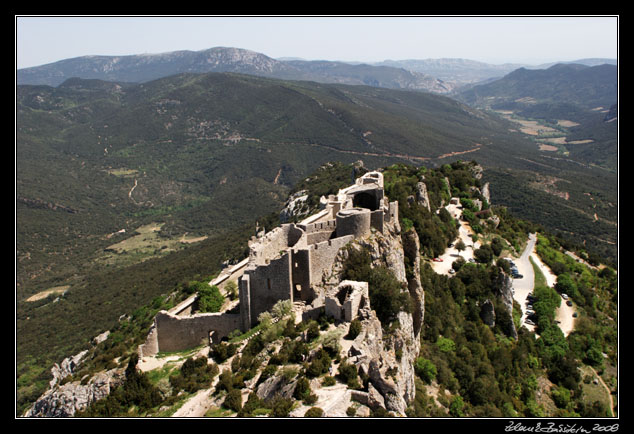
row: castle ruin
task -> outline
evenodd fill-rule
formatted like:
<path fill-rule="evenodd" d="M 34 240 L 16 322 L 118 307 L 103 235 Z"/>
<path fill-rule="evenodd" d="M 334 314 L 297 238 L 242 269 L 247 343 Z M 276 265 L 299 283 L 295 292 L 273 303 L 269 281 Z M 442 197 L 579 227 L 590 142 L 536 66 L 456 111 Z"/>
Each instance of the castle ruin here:
<path fill-rule="evenodd" d="M 359 307 L 368 306 L 367 283 L 344 281 L 333 288 L 328 279 L 339 250 L 353 240 L 367 236 L 374 230 L 384 233 L 384 224 L 398 221 L 398 202 L 391 202 L 384 196 L 383 175 L 379 172 L 369 172 L 356 180 L 354 184 L 327 198 L 322 198 L 323 209 L 299 223 L 284 224 L 267 233 L 258 234 L 249 241 L 249 257 L 220 275 L 210 285 L 221 285 L 230 280 L 237 280 L 239 291 L 238 301 L 224 312 L 191 314 L 191 308 L 197 298 L 193 296 L 168 312 L 162 310 L 156 317 L 145 344 L 139 347 L 140 356 L 150 356 L 162 351 L 177 351 L 194 347 L 210 339 L 215 343 L 236 329 L 246 331 L 256 325 L 260 314 L 271 310 L 278 301 L 289 300 L 301 311 L 302 319 L 315 318 L 324 309 L 326 313 L 342 321 L 350 321 L 351 316 Z"/>

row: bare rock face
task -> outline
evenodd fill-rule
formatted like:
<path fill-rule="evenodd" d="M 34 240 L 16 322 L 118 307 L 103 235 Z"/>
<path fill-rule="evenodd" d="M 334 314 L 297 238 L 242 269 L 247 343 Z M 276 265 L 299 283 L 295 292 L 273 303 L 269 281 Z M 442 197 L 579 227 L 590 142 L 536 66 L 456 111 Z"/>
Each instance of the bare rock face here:
<path fill-rule="evenodd" d="M 80 364 L 85 356 L 88 352 L 88 350 L 85 350 L 75 355 L 67 358 L 66 358 L 59 364 L 55 363 L 51 370 L 53 377 L 49 384 L 50 387 L 53 387 L 66 377 L 73 374 L 75 370 Z"/>
<path fill-rule="evenodd" d="M 276 396 L 280 396 L 283 398 L 291 398 L 295 388 L 296 382 L 289 383 L 282 375 L 277 375 L 267 379 L 263 383 L 258 386 L 256 393 L 259 398 L 267 401 L 272 399 Z"/>
<path fill-rule="evenodd" d="M 429 198 L 426 186 L 427 185 L 423 182 L 419 182 L 416 184 L 417 194 L 416 198 L 418 203 L 419 204 L 427 208 L 428 211 L 431 211 Z"/>
<path fill-rule="evenodd" d="M 482 305 L 480 311 L 480 316 L 484 323 L 490 327 L 495 327 L 495 321 L 496 317 L 493 303 L 487 299 Z"/>
<path fill-rule="evenodd" d="M 306 190 L 302 190 L 295 193 L 290 196 L 285 204 L 285 206 L 280 213 L 280 223 L 286 223 L 292 220 L 294 217 L 307 216 L 310 210 L 308 208 L 305 204 L 308 197 Z"/>
<path fill-rule="evenodd" d="M 365 239 L 354 242 L 368 248 L 374 266 L 383 265 L 388 267 L 394 274 L 398 280 L 406 284 L 413 301 L 414 313 L 400 312 L 397 316 L 398 326 L 386 333 L 371 306 L 359 310 L 358 318 L 361 322 L 361 331 L 352 344 L 347 355 L 351 363 L 355 364 L 360 373 L 368 375 L 370 383 L 368 398 L 374 408 L 378 406 L 399 415 L 404 415 L 408 404 L 415 398 L 415 375 L 413 366 L 420 349 L 420 332 L 424 315 L 424 300 L 423 291 L 420 283 L 419 264 L 415 261 L 412 271 L 408 273 L 405 266 L 405 252 L 403 243 L 407 246 L 407 257 L 419 258 L 417 232 L 403 234 L 404 243 L 395 229 L 388 226 L 384 234 L 376 233 Z"/>
<path fill-rule="evenodd" d="M 83 385 L 78 382 L 69 383 L 50 389 L 43 396 L 38 399 L 25 415 L 25 417 L 72 417 L 78 411 L 84 409 L 92 403 L 107 396 L 111 391 L 123 382 L 125 375 L 122 369 L 114 369 L 109 371 L 100 373 L 92 377 L 88 383 Z"/>
<path fill-rule="evenodd" d="M 512 314 L 513 310 L 513 300 L 512 279 L 505 273 L 500 273 L 497 277 L 494 282 L 494 286 L 497 290 L 498 294 L 502 300 L 509 313 Z M 517 331 L 513 322 L 511 320 L 511 325 L 510 336 L 517 340 L 518 336 Z"/>
<path fill-rule="evenodd" d="M 482 196 L 485 198 L 488 203 L 490 203 L 491 202 L 490 197 L 489 183 L 487 182 L 483 187 L 481 191 Z"/>

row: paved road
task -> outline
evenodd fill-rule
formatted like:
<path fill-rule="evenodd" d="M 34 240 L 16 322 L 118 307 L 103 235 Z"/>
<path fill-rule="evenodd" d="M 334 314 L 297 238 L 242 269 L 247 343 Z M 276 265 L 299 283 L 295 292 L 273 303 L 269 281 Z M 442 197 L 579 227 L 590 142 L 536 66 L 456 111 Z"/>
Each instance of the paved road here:
<path fill-rule="evenodd" d="M 534 290 L 534 271 L 529 259 L 536 243 L 536 234 L 529 234 L 529 240 L 521 256 L 514 261 L 519 273 L 524 277 L 520 279 L 513 279 L 513 286 L 515 290 L 514 294 L 514 298 L 522 308 L 522 315 L 521 320 L 522 324 L 532 331 L 534 331 L 534 326 L 525 323 L 527 306 L 527 296 Z"/>

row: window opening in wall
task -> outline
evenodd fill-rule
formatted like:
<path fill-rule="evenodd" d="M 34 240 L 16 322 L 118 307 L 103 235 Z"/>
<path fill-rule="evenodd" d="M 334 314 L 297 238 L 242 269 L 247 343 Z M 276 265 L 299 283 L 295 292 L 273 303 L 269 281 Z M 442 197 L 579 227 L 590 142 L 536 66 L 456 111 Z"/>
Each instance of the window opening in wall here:
<path fill-rule="evenodd" d="M 271 280 L 269 277 L 267 280 L 267 284 L 268 290 L 271 290 Z"/>

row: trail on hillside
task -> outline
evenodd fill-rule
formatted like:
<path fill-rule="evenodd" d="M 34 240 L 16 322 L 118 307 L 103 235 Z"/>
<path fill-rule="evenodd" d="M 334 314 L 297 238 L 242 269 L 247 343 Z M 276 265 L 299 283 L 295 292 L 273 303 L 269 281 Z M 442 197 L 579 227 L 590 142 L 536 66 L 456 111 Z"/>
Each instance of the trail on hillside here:
<path fill-rule="evenodd" d="M 475 152 L 481 149 L 481 145 L 476 146 L 475 148 L 463 151 L 459 151 L 448 153 L 435 157 L 425 157 L 406 154 L 398 154 L 386 152 L 381 153 L 362 151 L 344 150 L 329 146 L 313 143 L 307 145 L 328 149 L 336 152 L 359 155 L 369 156 L 407 159 L 408 160 L 427 161 L 435 159 L 442 159 L 454 156 Z"/>

